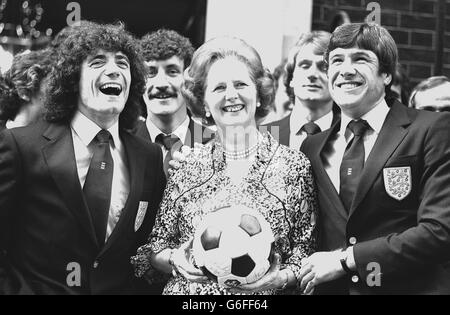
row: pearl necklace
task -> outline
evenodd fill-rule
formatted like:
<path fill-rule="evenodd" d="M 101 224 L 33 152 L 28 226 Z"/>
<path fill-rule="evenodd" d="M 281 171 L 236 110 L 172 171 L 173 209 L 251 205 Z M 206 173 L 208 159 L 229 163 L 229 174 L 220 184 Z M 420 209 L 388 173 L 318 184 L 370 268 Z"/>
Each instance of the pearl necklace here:
<path fill-rule="evenodd" d="M 226 159 L 233 160 L 239 160 L 246 159 L 253 155 L 258 149 L 259 147 L 260 137 L 258 133 L 258 138 L 256 143 L 252 146 L 241 151 L 228 151 L 224 149 L 224 154 L 226 158 Z"/>

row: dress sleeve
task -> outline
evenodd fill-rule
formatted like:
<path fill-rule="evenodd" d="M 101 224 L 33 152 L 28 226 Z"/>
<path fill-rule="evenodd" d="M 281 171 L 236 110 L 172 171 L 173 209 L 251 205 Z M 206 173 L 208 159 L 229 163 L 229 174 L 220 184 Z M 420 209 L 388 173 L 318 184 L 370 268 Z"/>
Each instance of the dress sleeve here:
<path fill-rule="evenodd" d="M 300 284 L 300 278 L 301 260 L 310 255 L 315 251 L 316 243 L 316 235 L 315 231 L 318 206 L 314 180 L 310 163 L 305 156 L 304 159 L 300 165 L 298 174 L 292 182 L 293 186 L 287 200 L 287 209 L 291 215 L 293 224 L 290 231 L 291 255 L 284 261 L 284 267 L 292 270 L 297 279 L 297 288 Z"/>
<path fill-rule="evenodd" d="M 180 169 L 169 177 L 167 186 L 164 192 L 162 201 L 159 207 L 155 222 L 155 224 L 146 244 L 138 248 L 136 255 L 131 258 L 131 261 L 134 267 L 136 276 L 141 277 L 145 275 L 148 279 L 151 269 L 150 258 L 152 254 L 157 253 L 167 248 L 173 248 L 178 247 L 179 243 L 180 235 L 178 227 L 178 223 L 180 211 L 177 206 L 177 202 L 176 201 L 179 196 L 178 184 L 182 170 Z"/>

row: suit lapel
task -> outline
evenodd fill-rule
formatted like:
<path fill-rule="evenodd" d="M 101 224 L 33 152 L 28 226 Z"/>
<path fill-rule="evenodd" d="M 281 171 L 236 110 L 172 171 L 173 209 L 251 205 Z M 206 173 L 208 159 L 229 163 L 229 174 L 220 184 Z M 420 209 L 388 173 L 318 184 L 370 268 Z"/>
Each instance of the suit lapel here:
<path fill-rule="evenodd" d="M 100 254 L 101 255 L 108 250 L 117 239 L 119 237 L 124 237 L 122 231 L 129 228 L 131 225 L 134 233 L 134 222 L 130 223 L 130 221 L 135 219 L 137 214 L 139 199 L 142 191 L 143 181 L 146 166 L 145 163 L 147 154 L 141 150 L 141 147 L 134 137 L 125 131 L 121 130 L 120 136 L 126 152 L 129 175 L 130 189 L 128 197 L 119 219 L 117 223 Z"/>
<path fill-rule="evenodd" d="M 326 158 L 326 154 L 328 150 L 328 145 L 332 138 L 335 137 L 340 127 L 340 119 L 333 124 L 331 128 L 324 132 L 314 136 L 315 137 L 320 137 L 318 141 L 318 145 L 313 148 L 314 152 L 312 156 L 311 162 L 316 176 L 316 182 L 320 191 L 321 189 L 323 193 L 322 195 L 329 199 L 331 204 L 336 205 L 336 211 L 346 219 L 348 218 L 348 214 L 344 207 L 340 198 L 337 191 L 328 175 L 324 166 L 324 162 Z"/>
<path fill-rule="evenodd" d="M 81 186 L 79 180 L 73 145 L 73 141 L 69 125 L 49 124 L 49 128 L 45 131 L 43 135 L 50 142 L 44 146 L 42 151 L 50 173 L 62 195 L 67 206 L 79 221 L 93 242 L 97 244 L 94 228 L 89 211 L 84 199 Z"/>
<path fill-rule="evenodd" d="M 407 134 L 409 129 L 403 128 L 411 123 L 411 121 L 408 116 L 405 106 L 397 102 L 393 104 L 387 116 L 379 135 L 367 159 L 363 172 L 361 176 L 362 180 L 357 188 L 350 212 L 350 216 L 362 201 L 389 158 Z"/>
<path fill-rule="evenodd" d="M 135 134 L 139 137 L 141 137 L 141 138 L 151 142 L 151 138 L 147 127 L 146 123 L 142 121 L 139 121 L 138 126 L 137 125 Z"/>

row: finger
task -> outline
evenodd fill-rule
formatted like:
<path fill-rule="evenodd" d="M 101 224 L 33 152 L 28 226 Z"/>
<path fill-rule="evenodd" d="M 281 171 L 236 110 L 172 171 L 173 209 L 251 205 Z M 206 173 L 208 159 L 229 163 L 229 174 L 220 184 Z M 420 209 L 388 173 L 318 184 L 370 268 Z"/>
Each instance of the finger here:
<path fill-rule="evenodd" d="M 178 161 L 172 160 L 169 161 L 170 170 L 178 170 L 181 166 L 181 165 Z"/>
<path fill-rule="evenodd" d="M 309 281 L 303 293 L 309 295 L 311 295 L 314 289 L 314 280 L 310 281 Z"/>
<path fill-rule="evenodd" d="M 173 160 L 177 161 L 178 162 L 183 162 L 185 160 L 185 156 L 180 152 L 178 151 L 174 151 L 176 152 L 173 152 L 172 156 Z"/>
<path fill-rule="evenodd" d="M 306 266 L 302 266 L 300 271 L 299 278 L 301 279 L 307 274 L 312 271 L 312 265 L 304 265 Z"/>
<path fill-rule="evenodd" d="M 300 289 L 303 291 L 305 290 L 307 283 L 314 279 L 315 275 L 313 272 L 310 272 L 303 277 L 301 281 Z"/>
<path fill-rule="evenodd" d="M 191 154 L 191 148 L 188 146 L 185 145 L 181 147 L 181 152 L 184 158 Z M 197 144 L 196 142 L 195 144 Z"/>
<path fill-rule="evenodd" d="M 281 262 L 281 256 L 277 253 L 275 253 L 273 262 L 272 262 L 271 266 L 266 274 L 260 279 L 255 282 L 252 283 L 239 286 L 239 289 L 247 291 L 260 291 L 268 289 L 270 286 L 279 275 L 279 271 Z"/>
<path fill-rule="evenodd" d="M 315 286 L 312 286 L 312 288 L 308 290 L 308 286 L 307 285 L 307 289 L 306 289 L 304 294 L 309 295 L 313 295 L 315 290 Z"/>

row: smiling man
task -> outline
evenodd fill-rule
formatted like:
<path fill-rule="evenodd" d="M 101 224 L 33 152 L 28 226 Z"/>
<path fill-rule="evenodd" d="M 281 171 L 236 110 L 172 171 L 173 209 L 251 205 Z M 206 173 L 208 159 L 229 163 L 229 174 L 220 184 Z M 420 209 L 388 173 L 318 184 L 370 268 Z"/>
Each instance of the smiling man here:
<path fill-rule="evenodd" d="M 143 63 L 135 39 L 120 26 L 81 23 L 60 43 L 57 63 L 49 79 L 44 120 L 29 127 L 6 130 L 0 137 L 0 294 L 132 294 L 149 292 L 146 284 L 134 278 L 129 258 L 146 239 L 152 228 L 156 212 L 165 184 L 160 148 L 124 131 L 132 128 L 139 115 L 137 103 L 145 84 Z"/>
<path fill-rule="evenodd" d="M 299 149 L 304 139 L 309 135 L 324 131 L 330 128 L 332 124 L 338 120 L 340 116 L 340 111 L 338 106 L 334 104 L 328 89 L 328 79 L 326 71 L 326 63 L 324 60 L 324 56 L 330 37 L 330 33 L 323 31 L 314 31 L 302 35 L 294 47 L 290 50 L 286 67 L 285 85 L 287 94 L 294 106 L 291 114 L 280 120 L 271 123 L 267 125 L 268 129 L 275 135 L 279 134 L 279 142 L 292 148 Z"/>
<path fill-rule="evenodd" d="M 450 271 L 442 265 L 450 259 L 450 127 L 450 115 L 446 113 L 435 113 L 410 109 L 397 101 L 387 105 L 385 97 L 390 87 L 398 59 L 396 44 L 386 29 L 375 24 L 342 24 L 332 35 L 326 56 L 328 64 L 329 87 L 331 95 L 342 111 L 342 118 L 327 131 L 307 138 L 302 146 L 302 150 L 311 160 L 318 188 L 319 206 L 318 239 L 318 251 L 302 262 L 301 286 L 307 293 L 317 286 L 316 293 L 331 294 L 450 294 Z"/>
<path fill-rule="evenodd" d="M 194 122 L 189 115 L 184 97 L 181 93 L 181 87 L 184 83 L 183 72 L 190 64 L 194 50 L 189 40 L 172 30 L 161 29 L 155 32 L 145 35 L 140 41 L 147 69 L 146 89 L 143 96 L 147 112 L 147 119 L 145 123 L 141 122 L 136 129 L 136 134 L 145 139 L 160 144 L 163 151 L 165 171 L 167 175 L 168 163 L 172 157 L 172 152 L 177 151 L 183 144 L 193 148 L 195 142 L 202 143 L 208 141 L 212 133 L 204 127 Z"/>

